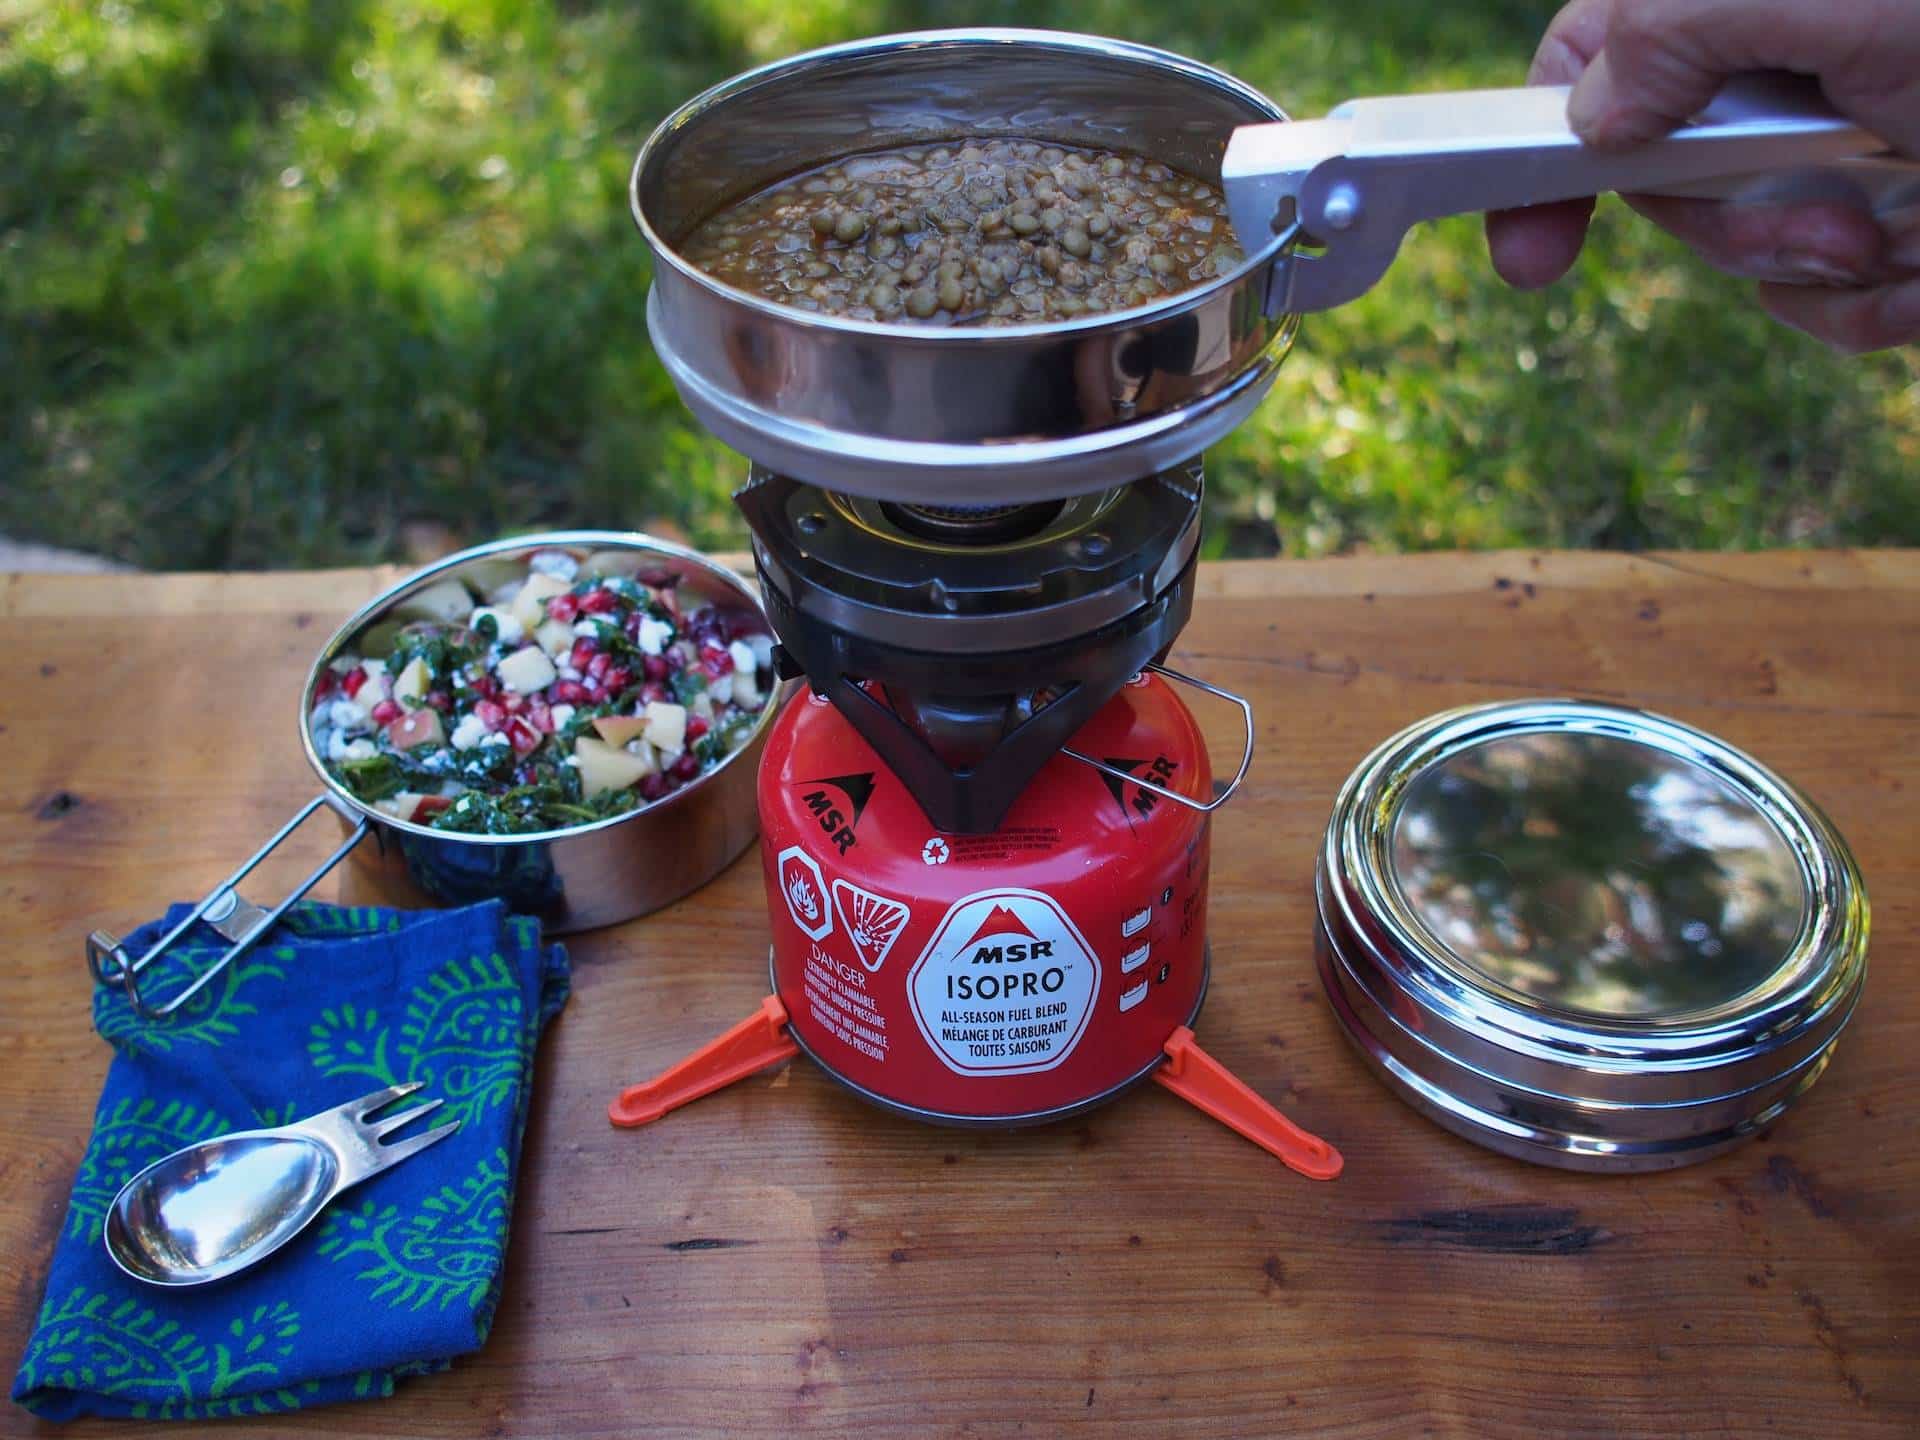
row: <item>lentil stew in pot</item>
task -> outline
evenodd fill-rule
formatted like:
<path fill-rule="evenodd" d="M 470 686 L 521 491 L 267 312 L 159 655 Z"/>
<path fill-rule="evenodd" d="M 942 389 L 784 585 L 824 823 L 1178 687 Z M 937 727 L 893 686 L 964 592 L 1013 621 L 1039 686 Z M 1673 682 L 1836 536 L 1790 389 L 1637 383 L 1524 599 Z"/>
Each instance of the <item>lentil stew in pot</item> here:
<path fill-rule="evenodd" d="M 1218 187 L 1147 158 L 1123 152 L 998 137 L 889 148 L 858 154 L 780 181 L 720 210 L 691 232 L 681 251 L 696 268 L 751 294 L 796 308 L 869 321 L 986 326 L 1052 322 L 1149 303 L 1226 274 L 1242 261 Z"/>

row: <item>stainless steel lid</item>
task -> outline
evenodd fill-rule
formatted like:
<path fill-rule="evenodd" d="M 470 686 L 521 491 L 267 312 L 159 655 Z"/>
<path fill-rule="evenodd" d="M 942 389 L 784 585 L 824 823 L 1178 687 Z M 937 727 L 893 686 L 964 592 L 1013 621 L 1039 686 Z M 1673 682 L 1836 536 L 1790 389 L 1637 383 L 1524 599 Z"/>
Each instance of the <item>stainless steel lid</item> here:
<path fill-rule="evenodd" d="M 1336 803 L 1318 865 L 1319 967 L 1335 1010 L 1355 1043 L 1402 1097 L 1451 1130 L 1510 1155 L 1580 1170 L 1647 1170 L 1695 1162 L 1734 1144 L 1775 1119 L 1823 1070 L 1864 982 L 1869 906 L 1846 842 L 1809 800 L 1747 755 L 1689 726 L 1637 710 L 1563 699 L 1469 707 L 1429 718 L 1383 744 L 1351 775 Z"/>

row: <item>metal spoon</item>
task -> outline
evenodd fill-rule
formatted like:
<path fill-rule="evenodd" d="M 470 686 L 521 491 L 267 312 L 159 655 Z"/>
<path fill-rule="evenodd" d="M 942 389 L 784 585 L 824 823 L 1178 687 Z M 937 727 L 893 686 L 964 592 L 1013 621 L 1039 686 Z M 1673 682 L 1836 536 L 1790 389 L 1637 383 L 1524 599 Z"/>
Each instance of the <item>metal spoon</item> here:
<path fill-rule="evenodd" d="M 196 1286 L 226 1277 L 265 1259 L 295 1237 L 342 1191 L 432 1145 L 459 1128 L 458 1120 L 387 1146 L 382 1137 L 439 1107 L 440 1099 L 369 1124 L 368 1116 L 422 1087 L 422 1081 L 385 1088 L 287 1126 L 232 1133 L 183 1148 L 148 1165 L 123 1186 L 107 1212 L 103 1238 L 112 1261 L 131 1278 L 169 1287 Z"/>

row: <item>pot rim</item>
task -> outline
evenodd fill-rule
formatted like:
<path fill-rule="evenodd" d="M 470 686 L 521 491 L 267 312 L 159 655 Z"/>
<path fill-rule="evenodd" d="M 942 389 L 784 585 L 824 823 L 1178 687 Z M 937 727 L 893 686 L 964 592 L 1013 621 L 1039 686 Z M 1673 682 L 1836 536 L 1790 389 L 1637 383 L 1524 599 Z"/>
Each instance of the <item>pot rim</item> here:
<path fill-rule="evenodd" d="M 591 823 L 550 830 L 501 835 L 440 830 L 392 816 L 357 798 L 330 773 L 314 746 L 310 725 L 313 692 L 320 672 L 352 638 L 407 595 L 457 567 L 491 556 L 551 548 L 630 549 L 674 558 L 702 572 L 742 598 L 765 620 L 765 610 L 757 592 L 743 576 L 696 550 L 637 531 L 563 530 L 502 538 L 458 551 L 408 574 L 367 601 L 334 630 L 310 667 L 302 691 L 298 724 L 303 752 L 336 809 L 343 806 L 375 825 L 440 841 L 500 846 L 546 843 L 604 831 L 643 817 L 666 812 L 716 778 L 757 745 L 781 707 L 779 686 L 770 693 L 759 718 L 738 747 L 715 767 L 666 797 Z"/>
<path fill-rule="evenodd" d="M 1271 242 L 1245 254 L 1241 263 L 1225 274 L 1156 302 L 1072 320 L 989 327 L 932 326 L 859 320 L 803 310 L 760 297 L 715 278 L 684 259 L 650 222 L 641 199 L 641 180 L 664 147 L 686 128 L 720 106 L 742 100 L 757 87 L 802 69 L 892 52 L 966 46 L 1016 45 L 1106 57 L 1159 68 L 1228 93 L 1271 121 L 1286 121 L 1290 117 L 1263 93 L 1225 71 L 1165 49 L 1078 32 L 1016 27 L 973 27 L 900 32 L 822 47 L 757 66 L 704 90 L 677 108 L 655 128 L 637 154 L 628 184 L 629 211 L 654 256 L 713 297 L 808 331 L 880 337 L 897 342 L 986 347 L 1128 329 L 1182 315 L 1273 264 L 1279 247 Z"/>

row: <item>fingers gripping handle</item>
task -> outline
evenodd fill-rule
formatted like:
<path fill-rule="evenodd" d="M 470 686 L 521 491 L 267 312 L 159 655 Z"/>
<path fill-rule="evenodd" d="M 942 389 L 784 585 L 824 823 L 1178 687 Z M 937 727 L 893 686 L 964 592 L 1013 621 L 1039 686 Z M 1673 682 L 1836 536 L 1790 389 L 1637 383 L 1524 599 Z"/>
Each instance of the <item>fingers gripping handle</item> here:
<path fill-rule="evenodd" d="M 777 996 L 766 996 L 757 1012 L 653 1079 L 627 1087 L 609 1107 L 609 1120 L 617 1127 L 635 1127 L 652 1122 L 671 1111 L 756 1072 L 796 1056 L 798 1048 L 786 1029 L 788 1014 Z"/>
<path fill-rule="evenodd" d="M 1168 1062 L 1152 1073 L 1156 1082 L 1273 1155 L 1290 1168 L 1313 1180 L 1333 1180 L 1343 1171 L 1344 1159 L 1332 1145 L 1296 1126 L 1198 1046 L 1191 1030 L 1184 1026 L 1177 1029 L 1164 1046 Z"/>

